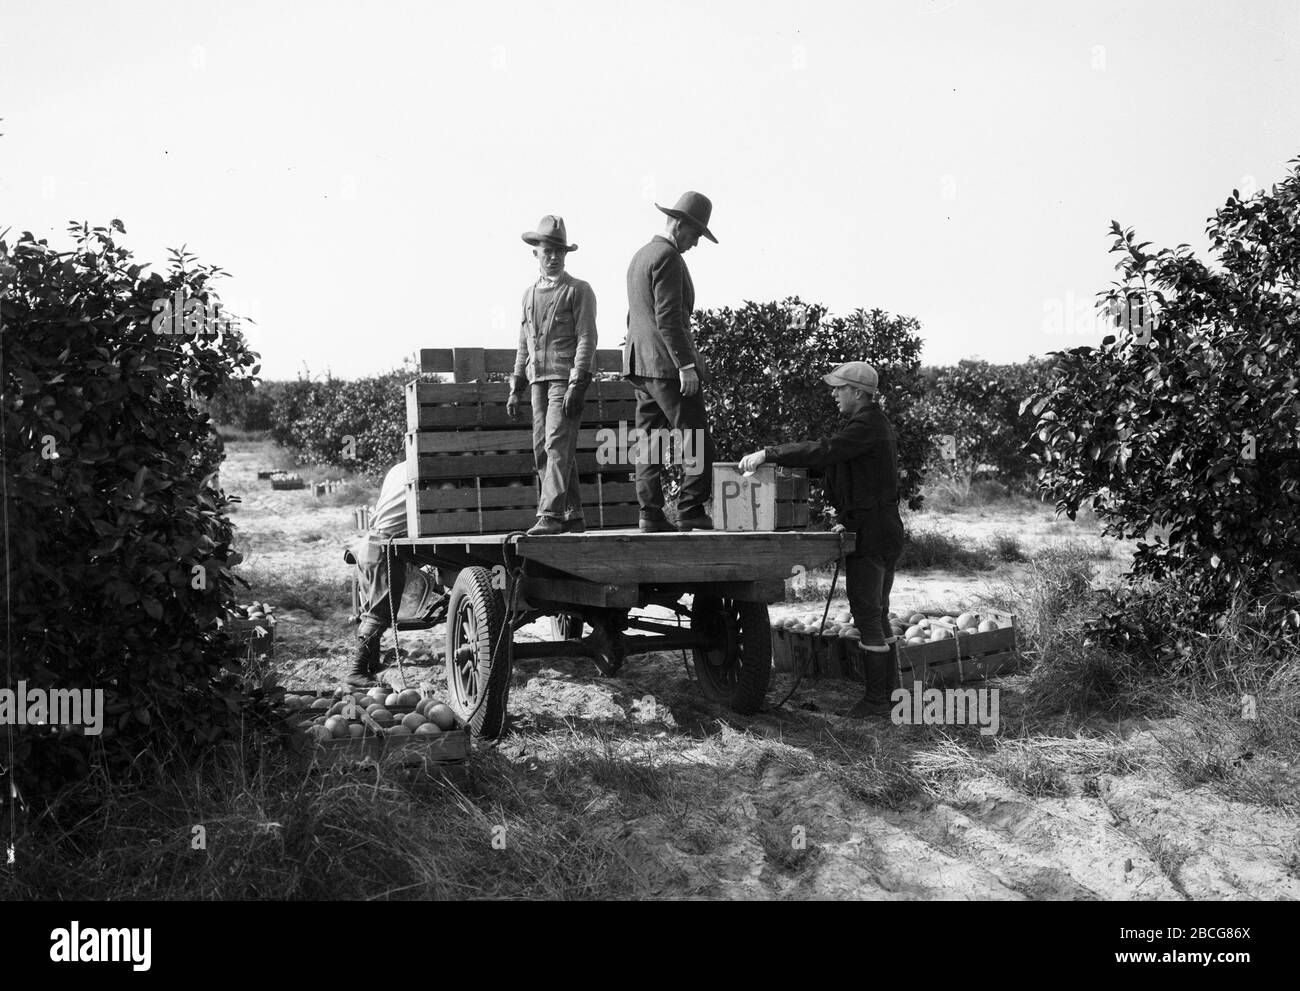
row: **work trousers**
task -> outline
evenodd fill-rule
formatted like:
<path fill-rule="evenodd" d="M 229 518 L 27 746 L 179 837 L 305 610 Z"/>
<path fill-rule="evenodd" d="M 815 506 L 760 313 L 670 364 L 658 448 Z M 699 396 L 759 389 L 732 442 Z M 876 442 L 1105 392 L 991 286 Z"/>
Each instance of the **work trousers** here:
<path fill-rule="evenodd" d="M 581 418 L 565 418 L 563 411 L 563 400 L 569 384 L 564 381 L 542 381 L 532 383 L 533 436 L 535 460 L 541 489 L 537 517 L 550 517 L 568 522 L 584 520 L 578 471 L 577 448 Z"/>
<path fill-rule="evenodd" d="M 895 574 L 895 566 L 901 551 L 901 523 L 897 539 L 882 540 L 878 531 L 883 529 L 892 537 L 891 529 L 871 525 L 880 521 L 867 519 L 866 514 L 851 511 L 844 520 L 845 526 L 856 533 L 855 550 L 846 556 L 846 588 L 854 621 L 864 643 L 877 636 L 887 639 L 891 634 L 889 619 L 889 601 Z"/>
<path fill-rule="evenodd" d="M 389 573 L 391 569 L 393 602 L 400 612 L 401 599 L 405 589 L 406 562 L 391 554 L 385 545 L 379 552 L 377 561 L 369 564 L 358 561 L 358 591 L 360 602 L 360 614 L 363 622 L 368 618 L 386 628 L 392 625 L 389 603 Z M 372 542 L 385 541 L 386 537 L 371 533 Z"/>
<path fill-rule="evenodd" d="M 693 397 L 682 396 L 679 379 L 673 378 L 654 378 L 632 375 L 627 377 L 634 387 L 637 401 L 635 425 L 648 438 L 662 437 L 667 429 L 692 432 L 689 442 L 692 446 L 693 471 L 685 474 L 677 504 L 679 519 L 703 515 L 711 493 L 715 450 L 709 427 L 702 386 Z M 641 517 L 646 520 L 663 518 L 664 499 L 661 474 L 662 464 L 655 458 L 636 464 L 636 487 Z M 651 439 L 650 451 L 663 451 L 662 441 Z"/>

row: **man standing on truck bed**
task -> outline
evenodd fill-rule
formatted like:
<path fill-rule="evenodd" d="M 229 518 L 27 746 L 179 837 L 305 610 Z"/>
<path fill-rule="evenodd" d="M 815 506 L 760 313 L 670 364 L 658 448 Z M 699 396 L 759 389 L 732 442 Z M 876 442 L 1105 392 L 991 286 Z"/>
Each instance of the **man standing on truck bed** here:
<path fill-rule="evenodd" d="M 866 690 L 863 698 L 848 714 L 857 717 L 889 710 L 887 668 L 890 594 L 897 560 L 904 544 L 903 528 L 898 509 L 898 480 L 895 432 L 876 400 L 879 376 L 871 365 L 860 361 L 844 363 L 823 377 L 841 413 L 849 418 L 839 431 L 815 441 L 789 443 L 750 453 L 739 462 L 742 471 L 752 471 L 767 461 L 782 466 L 820 469 L 824 474 L 826 496 L 839 515 L 844 528 L 856 533 L 856 549 L 846 556 L 846 584 L 851 610 L 865 656 Z"/>
<path fill-rule="evenodd" d="M 565 256 L 578 247 L 568 243 L 564 219 L 551 215 L 541 218 L 536 231 L 523 233 L 522 240 L 533 246 L 541 277 L 525 291 L 518 347 L 507 408 L 511 417 L 517 416 L 520 400 L 530 382 L 535 460 L 541 486 L 537 523 L 527 531 L 530 536 L 585 532 L 577 462 L 577 447 L 586 389 L 591 381 L 597 343 L 595 294 L 589 284 L 565 272 Z"/>
<path fill-rule="evenodd" d="M 634 255 L 627 273 L 629 307 L 622 373 L 634 386 L 637 402 L 635 427 L 645 436 L 663 436 L 666 429 L 679 430 L 697 449 L 692 467 L 701 469 L 685 476 L 678 500 L 678 530 L 714 529 L 704 509 L 711 492 L 714 449 L 708 423 L 702 385 L 707 379 L 689 327 L 694 306 L 694 287 L 682 255 L 696 245 L 701 235 L 718 243 L 708 227 L 712 201 L 698 192 L 685 192 L 672 209 L 655 206 L 669 217 L 665 229 Z M 640 511 L 639 528 L 645 532 L 671 531 L 673 527 L 666 520 L 659 459 L 653 459 L 636 465 L 636 485 Z"/>

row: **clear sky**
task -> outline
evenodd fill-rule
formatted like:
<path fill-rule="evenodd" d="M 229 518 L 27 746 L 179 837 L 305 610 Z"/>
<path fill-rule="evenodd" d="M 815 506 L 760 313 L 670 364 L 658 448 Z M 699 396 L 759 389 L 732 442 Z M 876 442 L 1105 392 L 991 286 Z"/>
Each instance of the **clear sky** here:
<path fill-rule="evenodd" d="M 291 3 L 4 0 L 0 16 L 0 226 L 50 235 L 60 245 L 67 220 L 122 218 L 136 256 L 164 268 L 166 247 L 182 245 L 233 273 L 219 289 L 228 306 L 259 321 L 248 333 L 269 378 L 329 370 L 342 377 L 388 370 L 421 346 L 514 346 L 520 295 L 537 270 L 519 235 L 546 213 L 563 214 L 578 245 L 568 269 L 596 289 L 602 347 L 623 339 L 626 265 L 683 189 L 710 195 L 717 245 L 704 241 L 687 256 L 701 308 L 797 295 L 841 313 L 861 305 L 917 316 L 931 364 L 972 356 L 1009 361 L 1098 339 L 1085 314 L 1112 276 L 1107 229 L 1113 217 L 1158 244 L 1204 246 L 1204 221 L 1234 188 L 1272 184 L 1300 151 L 1300 0 L 1080 0 L 894 0 L 890 2 L 553 2 L 449 3 L 323 0 Z"/>

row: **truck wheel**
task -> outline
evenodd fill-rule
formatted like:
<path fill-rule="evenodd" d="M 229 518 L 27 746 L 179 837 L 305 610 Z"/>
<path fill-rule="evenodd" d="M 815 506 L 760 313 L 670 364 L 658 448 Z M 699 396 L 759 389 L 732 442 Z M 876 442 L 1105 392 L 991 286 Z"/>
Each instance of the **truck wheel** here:
<path fill-rule="evenodd" d="M 469 567 L 461 570 L 453 586 L 448 602 L 446 628 L 446 652 L 451 705 L 477 735 L 490 738 L 499 737 L 505 721 L 510 679 L 506 637 L 513 635 L 506 625 L 504 600 L 499 590 L 493 588 L 491 572 L 484 567 Z"/>
<path fill-rule="evenodd" d="M 693 648 L 695 671 L 704 693 L 710 700 L 726 704 L 737 713 L 747 715 L 757 712 L 764 702 L 771 675 L 771 632 L 766 604 L 700 595 L 696 595 L 691 610 L 691 628 L 718 643 L 714 648 Z"/>

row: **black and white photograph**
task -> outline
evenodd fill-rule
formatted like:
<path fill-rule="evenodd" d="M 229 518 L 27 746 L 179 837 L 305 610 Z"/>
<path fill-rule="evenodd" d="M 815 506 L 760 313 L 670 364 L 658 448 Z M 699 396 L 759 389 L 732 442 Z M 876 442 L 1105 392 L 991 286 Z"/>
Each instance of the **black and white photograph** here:
<path fill-rule="evenodd" d="M 3 661 L 0 702 L 0 903 L 64 910 L 21 950 L 57 973 L 170 972 L 163 926 L 201 910 L 233 923 L 242 905 L 376 902 L 977 902 L 956 918 L 993 930 L 1011 902 L 1108 903 L 1104 926 L 1055 964 L 1103 972 L 1206 969 L 1226 981 L 1264 959 L 1244 903 L 1294 903 L 1300 889 L 1300 0 L 891 0 L 419 3 L 406 0 L 5 0 L 0 7 L 0 379 L 3 444 Z M 324 930 L 366 940 L 325 910 L 274 952 L 315 954 Z M 1045 940 L 1063 907 L 1028 916 L 1017 940 Z M 130 927 L 96 910 L 132 902 Z"/>

